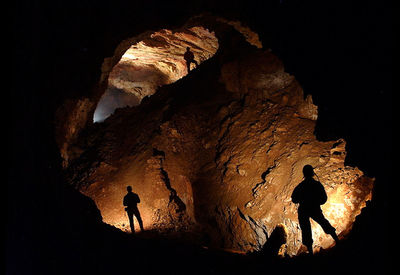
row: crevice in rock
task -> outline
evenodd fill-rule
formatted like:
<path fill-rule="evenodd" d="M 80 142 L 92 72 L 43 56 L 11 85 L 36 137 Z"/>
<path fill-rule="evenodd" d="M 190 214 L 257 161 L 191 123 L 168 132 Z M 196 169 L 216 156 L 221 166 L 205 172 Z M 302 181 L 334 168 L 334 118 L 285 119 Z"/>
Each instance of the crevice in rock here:
<path fill-rule="evenodd" d="M 162 175 L 162 178 L 167 188 L 170 192 L 170 194 L 169 203 L 174 202 L 178 207 L 176 211 L 178 213 L 182 212 L 186 210 L 186 206 L 177 194 L 176 190 L 172 188 L 170 182 L 167 171 L 165 170 L 164 170 L 161 166 L 160 171 Z"/>
<path fill-rule="evenodd" d="M 256 242 L 255 249 L 257 250 L 261 250 L 264 245 L 267 241 L 268 239 L 268 235 L 267 228 L 262 222 L 258 222 L 248 215 L 246 215 L 241 211 L 239 207 L 237 209 L 239 216 L 249 224 L 251 228 L 254 233 Z"/>
<path fill-rule="evenodd" d="M 299 148 L 302 148 L 303 145 L 307 145 L 310 143 L 307 141 L 303 142 L 299 145 Z"/>
<path fill-rule="evenodd" d="M 277 143 L 276 141 L 272 141 L 274 142 L 270 145 L 268 147 L 266 151 L 266 154 L 268 154 L 271 150 Z"/>
<path fill-rule="evenodd" d="M 165 157 L 165 152 L 157 149 L 158 148 L 153 148 L 153 156 L 160 156 L 164 161 Z"/>
<path fill-rule="evenodd" d="M 226 151 L 226 146 L 224 142 L 228 137 L 230 133 L 231 128 L 237 120 L 235 118 L 241 113 L 242 109 L 237 107 L 237 103 L 241 103 L 236 101 L 232 101 L 226 106 L 220 107 L 220 112 L 224 111 L 228 113 L 220 120 L 219 126 L 220 124 L 220 129 L 224 129 L 222 133 L 220 131 L 220 137 L 219 137 L 215 147 L 215 153 L 214 162 L 218 168 L 219 167 L 222 154 Z M 222 173 L 220 181 L 222 183 L 228 169 L 228 165 L 232 159 L 234 155 L 229 155 L 228 159 L 222 163 Z"/>
<path fill-rule="evenodd" d="M 181 200 L 177 194 L 176 190 L 171 186 L 170 179 L 168 175 L 168 172 L 164 169 L 163 164 L 164 159 L 165 161 L 165 152 L 157 149 L 153 147 L 153 156 L 157 156 L 160 157 L 160 167 L 159 169 L 161 174 L 161 178 L 163 181 L 166 187 L 170 193 L 169 200 L 169 204 L 173 203 L 177 206 L 176 211 L 176 213 L 181 213 L 185 211 L 186 207 L 185 203 Z"/>
<path fill-rule="evenodd" d="M 273 165 L 269 167 L 261 174 L 261 178 L 262 180 L 261 182 L 256 184 L 252 189 L 252 193 L 255 198 L 257 194 L 257 193 L 260 187 L 261 188 L 266 182 L 266 178 L 269 173 L 276 167 L 277 163 L 278 162 L 274 162 L 274 165 Z"/>

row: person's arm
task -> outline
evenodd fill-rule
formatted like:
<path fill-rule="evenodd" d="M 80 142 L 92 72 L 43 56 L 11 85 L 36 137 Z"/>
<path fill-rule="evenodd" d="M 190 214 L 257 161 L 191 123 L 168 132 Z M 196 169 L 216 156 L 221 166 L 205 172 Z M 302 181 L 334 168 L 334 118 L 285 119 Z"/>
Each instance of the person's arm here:
<path fill-rule="evenodd" d="M 320 187 L 320 195 L 319 197 L 320 201 L 320 205 L 322 205 L 326 203 L 327 199 L 327 195 L 325 190 L 323 186 L 320 182 L 318 182 Z"/>
<path fill-rule="evenodd" d="M 137 203 L 140 203 L 140 198 L 137 194 L 136 196 L 136 199 Z"/>
<path fill-rule="evenodd" d="M 127 206 L 127 202 L 126 195 L 123 200 L 123 206 Z"/>
<path fill-rule="evenodd" d="M 291 197 L 293 203 L 299 203 L 299 186 L 297 186 L 294 190 Z"/>

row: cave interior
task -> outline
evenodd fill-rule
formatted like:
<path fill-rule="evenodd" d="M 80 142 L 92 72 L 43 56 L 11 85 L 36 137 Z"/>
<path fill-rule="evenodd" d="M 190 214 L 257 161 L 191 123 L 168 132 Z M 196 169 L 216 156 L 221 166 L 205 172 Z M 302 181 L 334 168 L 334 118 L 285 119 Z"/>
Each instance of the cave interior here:
<path fill-rule="evenodd" d="M 115 1 L 108 3 L 96 3 L 73 1 L 64 4 L 23 1 L 16 5 L 14 25 L 16 36 L 14 70 L 16 88 L 10 101 L 13 123 L 9 151 L 13 159 L 8 175 L 7 197 L 6 274 L 132 274 L 244 274 L 265 272 L 327 274 L 349 273 L 356 274 L 383 274 L 389 269 L 388 210 L 388 194 L 391 182 L 391 75 L 390 6 L 378 1 L 322 3 L 288 1 L 228 1 L 158 2 L 154 1 L 138 2 Z M 279 258 L 269 255 L 237 253 L 200 246 L 179 238 L 170 239 L 155 235 L 134 237 L 107 223 L 93 199 L 71 186 L 65 167 L 81 154 L 77 147 L 63 151 L 57 139 L 57 125 L 61 106 L 67 106 L 79 98 L 96 98 L 87 115 L 90 126 L 88 132 L 104 127 L 108 122 L 129 112 L 131 106 L 150 114 L 165 98 L 173 98 L 180 109 L 188 102 L 202 102 L 210 99 L 224 101 L 211 93 L 182 94 L 171 90 L 190 85 L 219 89 L 221 84 L 213 81 L 207 69 L 213 72 L 221 58 L 214 42 L 206 45 L 204 36 L 195 49 L 201 58 L 199 69 L 187 76 L 185 65 L 168 50 L 181 54 L 187 45 L 162 49 L 168 52 L 160 58 L 166 62 L 161 64 L 156 53 L 137 68 L 132 69 L 124 76 L 142 80 L 131 87 L 116 77 L 105 86 L 101 84 L 107 58 L 124 56 L 115 53 L 122 47 L 138 50 L 128 58 L 135 59 L 146 46 L 139 43 L 159 31 L 158 39 L 168 39 L 169 33 L 160 30 L 180 30 L 189 19 L 204 12 L 244 23 L 257 33 L 264 49 L 269 49 L 283 62 L 286 72 L 296 77 L 306 96 L 310 94 L 319 111 L 314 134 L 319 141 L 346 140 L 346 165 L 357 167 L 368 177 L 375 179 L 372 197 L 355 221 L 351 233 L 337 246 L 311 257 L 304 256 Z M 164 152 L 154 148 L 152 157 L 162 163 Z M 111 60 L 112 68 L 123 70 L 124 64 Z M 173 74 L 162 73 L 167 63 L 173 67 Z M 125 40 L 140 35 L 139 40 L 124 44 Z M 83 102 L 82 109 L 93 103 Z M 212 41 L 211 34 L 202 33 Z M 161 165 L 160 172 L 168 178 Z M 161 86 L 163 93 L 156 93 Z"/>

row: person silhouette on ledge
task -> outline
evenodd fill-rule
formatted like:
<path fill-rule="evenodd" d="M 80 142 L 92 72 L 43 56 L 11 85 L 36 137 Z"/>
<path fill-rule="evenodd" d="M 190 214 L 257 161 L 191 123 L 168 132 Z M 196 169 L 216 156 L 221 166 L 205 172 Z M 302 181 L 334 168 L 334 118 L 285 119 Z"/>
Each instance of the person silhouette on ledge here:
<path fill-rule="evenodd" d="M 325 233 L 330 234 L 337 243 L 339 240 L 336 234 L 336 230 L 324 216 L 320 206 L 324 204 L 327 200 L 327 195 L 323 186 L 321 183 L 313 178 L 315 174 L 312 165 L 305 165 L 303 168 L 304 179 L 294 190 L 291 197 L 293 203 L 299 204 L 298 211 L 298 217 L 299 223 L 302 233 L 302 242 L 307 248 L 310 254 L 313 254 L 313 249 L 312 247 L 313 243 L 310 219 L 311 218 L 321 226 Z"/>
<path fill-rule="evenodd" d="M 188 47 L 187 46 L 186 51 L 184 55 L 184 58 L 186 62 L 188 73 L 190 72 L 190 67 L 191 63 L 194 63 L 196 66 L 197 69 L 198 63 L 194 60 L 194 56 L 193 52 L 190 51 L 190 47 Z"/>
<path fill-rule="evenodd" d="M 137 205 L 139 202 L 140 204 L 140 199 L 138 195 L 137 194 L 132 192 L 132 188 L 131 186 L 127 186 L 127 191 L 128 193 L 124 196 L 123 203 L 124 207 L 125 205 L 125 210 L 127 213 L 129 219 L 131 231 L 133 233 L 135 233 L 134 226 L 134 219 L 134 215 L 138 221 L 141 231 L 144 231 L 143 224 Z"/>

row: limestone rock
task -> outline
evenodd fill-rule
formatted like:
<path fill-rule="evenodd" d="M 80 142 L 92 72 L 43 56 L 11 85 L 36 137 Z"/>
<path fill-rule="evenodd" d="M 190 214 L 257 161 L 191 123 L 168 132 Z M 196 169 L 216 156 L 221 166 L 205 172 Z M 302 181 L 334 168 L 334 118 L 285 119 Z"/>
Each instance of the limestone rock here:
<path fill-rule="evenodd" d="M 146 37 L 141 37 L 142 40 L 130 46 L 122 56 L 118 63 L 112 68 L 108 79 L 110 87 L 115 87 L 128 93 L 132 93 L 140 100 L 155 93 L 157 88 L 163 85 L 172 83 L 188 74 L 185 61 L 182 57 L 186 51 L 186 47 L 190 47 L 195 56 L 195 59 L 199 64 L 213 56 L 218 48 L 218 41 L 213 33 L 202 27 L 191 27 L 191 28 L 175 31 L 165 29 L 148 34 Z"/>
<path fill-rule="evenodd" d="M 127 231 L 127 219 L 123 210 L 122 201 L 126 186 L 130 184 L 141 199 L 139 206 L 145 229 L 174 234 L 201 233 L 192 238 L 192 242 L 199 242 L 203 245 L 245 252 L 262 250 L 265 245 L 272 247 L 282 255 L 298 255 L 301 251 L 301 235 L 297 218 L 297 207 L 290 199 L 294 188 L 302 179 L 302 169 L 305 164 L 312 164 L 329 197 L 322 209 L 342 239 L 348 234 L 356 217 L 371 197 L 373 179 L 364 176 L 362 170 L 344 165 L 346 153 L 344 140 L 321 142 L 316 139 L 314 132 L 318 109 L 312 102 L 311 96 L 304 98 L 303 91 L 294 77 L 285 72 L 282 62 L 269 51 L 246 46 L 224 47 L 230 44 L 220 40 L 217 54 L 192 74 L 170 85 L 159 88 L 155 94 L 137 106 L 118 110 L 104 122 L 88 129 L 78 144 L 83 151 L 68 166 L 69 179 L 80 191 L 93 199 L 100 210 L 104 222 Z M 163 31 L 156 42 L 144 42 L 129 50 L 129 60 L 134 60 L 133 55 L 140 53 L 143 61 L 147 58 L 145 53 L 149 53 L 152 60 L 172 48 L 163 42 L 175 34 Z M 332 247 L 334 241 L 317 225 L 313 223 L 313 234 L 315 250 Z M 125 65 L 115 68 L 110 84 L 115 85 L 123 77 Z M 135 71 L 132 66 L 127 72 L 127 82 L 131 81 L 129 75 Z M 173 49 L 179 52 L 187 45 L 183 44 Z M 224 37 L 219 27 L 215 37 Z M 183 75 L 180 65 L 176 69 L 177 75 Z"/>

